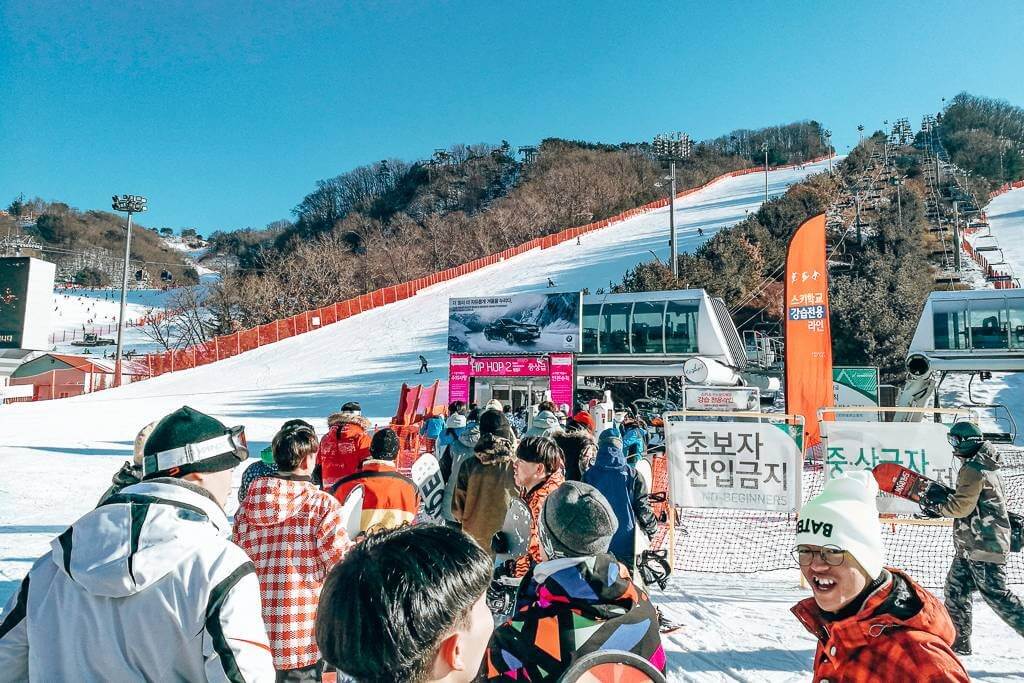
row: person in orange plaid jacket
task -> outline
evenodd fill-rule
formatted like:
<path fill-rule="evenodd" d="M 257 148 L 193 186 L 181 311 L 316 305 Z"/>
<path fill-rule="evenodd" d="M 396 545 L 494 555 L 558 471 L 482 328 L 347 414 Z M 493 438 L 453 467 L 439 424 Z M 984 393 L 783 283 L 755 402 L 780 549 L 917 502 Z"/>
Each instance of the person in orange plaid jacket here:
<path fill-rule="evenodd" d="M 943 603 L 900 570 L 884 567 L 882 542 L 876 502 L 878 487 L 870 471 L 854 471 L 831 479 L 817 496 L 806 503 L 800 510 L 793 554 L 813 594 L 791 609 L 818 642 L 814 662 L 814 682 L 866 683 L 876 681 L 964 682 L 971 680 L 951 647 L 954 639 L 954 627 Z"/>
<path fill-rule="evenodd" d="M 260 586 L 263 616 L 266 625 L 278 681 L 320 681 L 323 665 L 314 632 L 317 609 L 321 588 L 329 572 L 343 557 L 352 545 L 344 529 L 338 501 L 312 483 L 311 474 L 316 464 L 318 439 L 309 423 L 291 421 L 273 438 L 272 449 L 278 473 L 254 480 L 236 515 L 231 539 L 252 558 Z"/>

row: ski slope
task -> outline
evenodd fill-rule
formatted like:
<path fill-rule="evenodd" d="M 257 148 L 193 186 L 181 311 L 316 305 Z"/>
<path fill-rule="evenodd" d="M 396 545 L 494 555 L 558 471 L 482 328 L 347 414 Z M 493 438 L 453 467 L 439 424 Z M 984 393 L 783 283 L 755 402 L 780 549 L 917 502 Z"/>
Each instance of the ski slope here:
<path fill-rule="evenodd" d="M 60 353 L 82 354 L 83 349 L 71 343 L 73 337 L 82 338 L 83 329 L 88 332 L 97 331 L 102 337 L 115 338 L 120 304 L 120 289 L 92 289 L 56 288 L 53 295 L 54 307 L 51 313 L 50 333 L 54 350 Z M 125 320 L 138 320 L 151 313 L 165 308 L 173 290 L 145 289 L 134 289 L 128 291 Z M 163 349 L 146 335 L 141 328 L 125 327 L 125 350 L 141 353 L 158 352 Z M 91 349 L 95 354 L 113 353 L 112 346 Z M 113 328 L 109 333 L 106 328 Z"/>
<path fill-rule="evenodd" d="M 385 424 L 394 410 L 400 384 L 446 378 L 447 301 L 450 296 L 494 295 L 544 289 L 550 276 L 560 291 L 606 288 L 629 268 L 656 255 L 668 259 L 668 208 L 618 224 L 547 250 L 537 250 L 423 291 L 413 298 L 221 362 L 100 393 L 58 401 L 0 406 L 0 610 L 36 558 L 48 550 L 50 540 L 94 504 L 123 460 L 130 458 L 133 437 L 141 426 L 185 404 L 217 415 L 228 424 L 245 424 L 252 452 L 259 452 L 284 420 L 301 416 L 322 430 L 326 416 L 348 400 L 360 400 L 366 414 Z M 684 624 L 683 630 L 666 639 L 671 681 L 809 681 L 814 641 L 787 609 L 806 595 L 794 570 L 752 575 L 683 574 L 674 578 L 667 591 L 652 596 Z M 682 250 L 690 251 L 721 228 L 735 223 L 760 205 L 765 185 L 762 174 L 727 179 L 676 203 L 676 221 Z M 1007 654 L 1003 643 L 1017 637 L 981 604 L 976 613 L 976 655 L 966 662 L 973 675 L 990 680 L 1011 680 L 1024 669 L 1024 655 Z M 828 163 L 770 173 L 769 192 L 778 195 L 790 184 L 827 167 Z M 420 352 L 428 358 L 433 374 L 416 376 Z"/>

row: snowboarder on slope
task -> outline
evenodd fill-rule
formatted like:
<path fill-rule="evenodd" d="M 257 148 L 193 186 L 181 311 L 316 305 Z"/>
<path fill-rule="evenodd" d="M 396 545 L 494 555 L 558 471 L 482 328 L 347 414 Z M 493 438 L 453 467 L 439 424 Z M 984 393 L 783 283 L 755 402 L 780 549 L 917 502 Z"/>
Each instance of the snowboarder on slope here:
<path fill-rule="evenodd" d="M 986 603 L 1018 634 L 1024 635 L 1024 604 L 1006 585 L 1005 565 L 1010 548 L 1011 531 L 1002 481 L 999 474 L 1001 455 L 984 437 L 979 427 L 970 421 L 956 422 L 949 431 L 948 438 L 956 457 L 963 461 L 958 474 L 956 491 L 947 498 L 943 488 L 932 486 L 926 493 L 921 504 L 926 513 L 953 518 L 953 538 L 956 555 L 948 572 L 944 590 L 946 607 L 958 634 L 952 648 L 960 655 L 971 655 L 972 597 L 975 591 L 980 592 Z"/>
<path fill-rule="evenodd" d="M 242 428 L 227 429 L 220 421 L 186 406 L 168 415 L 157 424 L 144 446 L 143 481 L 125 488 L 73 523 L 51 543 L 53 552 L 37 561 L 5 609 L 0 626 L 0 681 L 118 681 L 151 680 L 226 681 L 275 681 L 273 662 L 261 612 L 259 584 L 247 554 L 228 540 L 231 528 L 224 510 L 232 485 L 232 469 L 248 457 Z"/>
<path fill-rule="evenodd" d="M 970 679 L 950 647 L 954 638 L 954 626 L 939 600 L 900 570 L 884 567 L 883 548 L 876 504 L 878 489 L 870 471 L 855 471 L 828 481 L 820 494 L 806 503 L 799 514 L 793 555 L 814 596 L 795 605 L 791 610 L 818 642 L 814 661 L 814 681 L 892 681 L 909 676 L 915 681 L 951 681 L 967 683 Z"/>
<path fill-rule="evenodd" d="M 419 370 L 417 374 L 428 373 L 430 372 L 428 366 L 428 362 L 424 355 L 419 355 L 420 365 Z"/>
<path fill-rule="evenodd" d="M 548 288 L 552 288 L 556 286 L 553 280 L 549 277 L 547 279 L 547 286 Z"/>

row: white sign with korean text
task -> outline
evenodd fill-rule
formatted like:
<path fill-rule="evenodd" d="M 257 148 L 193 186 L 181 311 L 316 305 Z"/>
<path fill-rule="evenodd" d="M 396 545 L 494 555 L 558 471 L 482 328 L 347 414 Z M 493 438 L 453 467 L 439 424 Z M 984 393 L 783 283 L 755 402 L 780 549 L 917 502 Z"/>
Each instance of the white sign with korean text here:
<path fill-rule="evenodd" d="M 908 422 L 849 423 L 820 421 L 823 440 L 825 478 L 829 479 L 850 470 L 871 470 L 875 465 L 887 462 L 896 463 L 949 486 L 955 487 L 956 475 L 953 469 L 954 456 L 947 440 L 948 426 L 939 423 L 924 421 L 916 423 Z M 886 513 L 912 514 L 921 512 L 917 503 L 885 494 L 878 498 L 879 512 Z"/>
<path fill-rule="evenodd" d="M 795 429 L 784 425 L 732 421 L 714 422 L 673 421 L 666 421 L 666 440 L 669 462 L 672 500 L 674 504 L 686 507 L 715 508 L 794 512 L 798 507 L 802 457 L 800 449 L 793 435 Z"/>

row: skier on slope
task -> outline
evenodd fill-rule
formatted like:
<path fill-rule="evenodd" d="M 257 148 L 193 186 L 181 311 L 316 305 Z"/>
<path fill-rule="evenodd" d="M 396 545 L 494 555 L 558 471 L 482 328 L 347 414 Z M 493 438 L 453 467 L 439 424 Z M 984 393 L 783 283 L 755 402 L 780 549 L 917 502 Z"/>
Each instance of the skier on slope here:
<path fill-rule="evenodd" d="M 955 492 L 947 498 L 946 490 L 933 485 L 926 493 L 921 505 L 925 513 L 953 518 L 953 538 L 956 555 L 948 572 L 944 590 L 946 607 L 958 633 L 953 648 L 960 655 L 971 655 L 972 597 L 975 591 L 980 592 L 986 603 L 1018 634 L 1024 635 L 1024 604 L 1006 585 L 1005 565 L 1010 548 L 1011 529 L 1003 486 L 999 473 L 1001 454 L 986 440 L 976 423 L 964 421 L 952 425 L 948 437 L 956 457 L 962 460 Z"/>
<path fill-rule="evenodd" d="M 914 681 L 970 681 L 966 671 L 950 647 L 954 638 L 953 624 L 939 600 L 900 570 L 885 567 L 876 502 L 878 488 L 870 472 L 855 471 L 828 481 L 819 495 L 807 502 L 800 510 L 793 554 L 814 596 L 795 605 L 791 610 L 818 642 L 814 662 L 814 681 L 892 681 L 909 676 Z"/>
<path fill-rule="evenodd" d="M 368 432 L 372 425 L 361 413 L 361 407 L 358 402 L 352 401 L 344 404 L 339 412 L 331 415 L 328 419 L 329 431 L 321 440 L 318 456 L 321 466 L 322 487 L 328 489 L 341 478 L 358 471 L 360 463 L 369 457 L 370 436 Z"/>
<path fill-rule="evenodd" d="M 424 355 L 419 355 L 420 366 L 419 370 L 417 374 L 429 373 L 428 362 Z"/>
<path fill-rule="evenodd" d="M 231 490 L 233 468 L 248 457 L 242 428 L 228 429 L 220 421 L 185 406 L 159 421 L 144 446 L 143 481 L 120 491 L 75 522 L 51 543 L 53 552 L 37 561 L 4 611 L 0 627 L 0 681 L 98 681 L 171 680 L 206 681 L 273 681 L 275 676 L 260 605 L 259 585 L 248 556 L 228 540 L 230 525 L 223 509 Z"/>
<path fill-rule="evenodd" d="M 318 440 L 313 427 L 292 421 L 277 432 L 272 441 L 273 457 L 279 471 L 255 480 L 235 516 L 232 538 L 253 560 L 261 589 L 262 607 L 278 681 L 300 681 L 319 680 L 323 666 L 314 635 L 316 608 L 322 584 L 330 570 L 352 546 L 343 524 L 340 506 L 334 498 L 314 485 L 310 476 L 316 464 Z"/>

